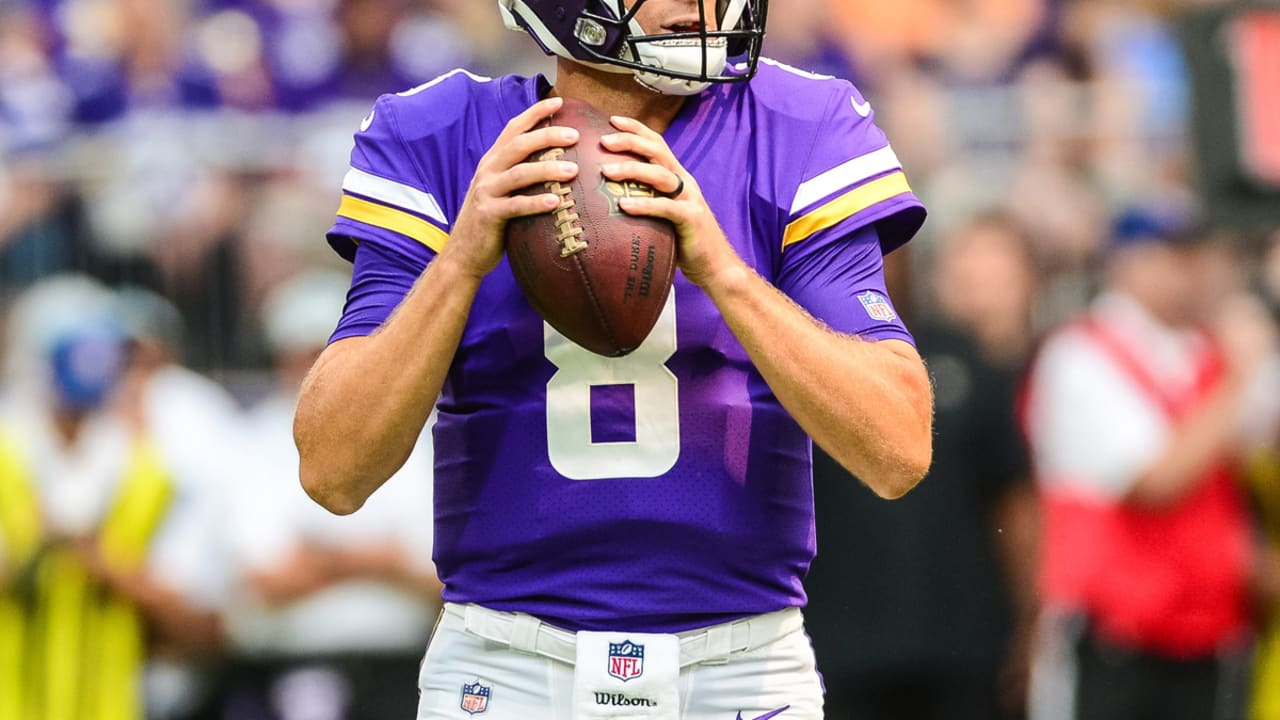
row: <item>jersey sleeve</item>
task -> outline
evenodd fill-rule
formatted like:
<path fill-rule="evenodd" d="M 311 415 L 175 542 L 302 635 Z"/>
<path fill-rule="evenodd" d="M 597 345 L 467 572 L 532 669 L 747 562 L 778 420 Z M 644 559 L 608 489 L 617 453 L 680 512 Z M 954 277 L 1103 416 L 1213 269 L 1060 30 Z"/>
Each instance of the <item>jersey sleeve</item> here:
<path fill-rule="evenodd" d="M 426 264 L 374 243 L 362 244 L 355 250 L 351 285 L 342 315 L 328 343 L 351 337 L 368 336 L 383 324 L 412 288 Z"/>
<path fill-rule="evenodd" d="M 878 231 L 882 253 L 886 254 L 906 243 L 921 227 L 925 218 L 924 206 L 912 191 L 899 161 L 886 136 L 874 123 L 874 113 L 869 104 L 852 85 L 843 81 L 834 80 L 823 83 L 831 87 L 824 118 L 804 164 L 801 177 L 787 213 L 782 245 L 784 254 L 803 244 L 815 244 L 841 238 L 858 228 L 874 224 Z"/>
<path fill-rule="evenodd" d="M 803 307 L 811 314 L 837 331 L 856 335 L 869 340 L 898 339 L 915 344 L 914 340 L 894 308 L 885 287 L 881 241 L 875 226 L 865 226 L 855 230 L 840 242 L 797 246 L 777 279 L 777 287 Z"/>
<path fill-rule="evenodd" d="M 396 115 L 395 95 L 387 95 L 380 98 L 363 121 L 356 135 L 349 169 L 343 180 L 341 201 L 334 224 L 326 235 L 330 245 L 347 260 L 354 259 L 356 246 L 363 243 L 377 244 L 424 265 L 441 249 L 448 236 L 448 220 L 432 188 L 427 185 L 420 170 L 401 135 Z"/>

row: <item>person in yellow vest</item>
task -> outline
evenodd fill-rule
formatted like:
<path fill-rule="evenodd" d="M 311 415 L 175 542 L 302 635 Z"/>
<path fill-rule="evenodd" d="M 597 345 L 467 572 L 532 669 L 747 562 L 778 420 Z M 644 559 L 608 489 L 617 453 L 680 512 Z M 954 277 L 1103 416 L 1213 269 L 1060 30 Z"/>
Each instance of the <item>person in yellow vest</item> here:
<path fill-rule="evenodd" d="M 5 538 L 7 577 L 0 596 L 0 720 L 139 720 L 148 716 L 144 683 L 150 662 L 163 653 L 188 654 L 214 651 L 222 641 L 217 609 L 221 590 L 205 573 L 197 582 L 191 565 L 216 552 L 217 505 L 207 499 L 209 483 L 189 471 L 195 464 L 168 448 L 145 413 L 122 412 L 123 407 L 146 407 L 130 398 L 139 389 L 137 363 L 114 295 L 84 278 L 56 278 L 39 284 L 19 299 L 10 318 L 8 385 L 0 425 L 0 535 Z"/>
<path fill-rule="evenodd" d="M 1248 475 L 1262 540 L 1267 548 L 1258 567 L 1261 592 L 1257 642 L 1253 671 L 1253 690 L 1249 708 L 1250 720 L 1280 720 L 1280 427 L 1257 419 L 1258 414 L 1266 421 L 1265 411 L 1257 411 L 1248 423 L 1257 430 L 1248 464 Z M 1263 298 L 1270 307 L 1272 317 L 1280 321 L 1280 231 L 1272 234 L 1262 258 L 1260 284 Z M 1267 367 L 1266 383 L 1254 389 L 1253 394 L 1274 413 L 1280 413 L 1280 359 Z"/>
<path fill-rule="evenodd" d="M 1252 433 L 1247 467 L 1254 508 L 1265 549 L 1258 564 L 1261 595 L 1258 615 L 1259 623 L 1254 662 L 1249 716 L 1251 720 L 1280 720 L 1280 418 L 1280 359 L 1273 358 L 1266 368 L 1263 377 L 1249 393 L 1256 401 L 1246 422 Z M 1272 236 L 1262 259 L 1260 277 L 1261 296 L 1270 309 L 1273 319 L 1280 321 L 1280 231 Z"/>
<path fill-rule="evenodd" d="M 1264 599 L 1256 651 L 1250 712 L 1250 720 L 1280 720 L 1280 449 L 1273 447 L 1256 453 L 1249 463 L 1250 476 L 1255 502 L 1267 547 L 1259 568 Z"/>

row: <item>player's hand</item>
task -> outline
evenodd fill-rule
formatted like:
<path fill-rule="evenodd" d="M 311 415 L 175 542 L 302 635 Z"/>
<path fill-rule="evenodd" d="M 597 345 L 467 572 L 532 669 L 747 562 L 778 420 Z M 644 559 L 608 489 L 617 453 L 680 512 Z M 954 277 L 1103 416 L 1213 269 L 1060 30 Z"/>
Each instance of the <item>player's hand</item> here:
<path fill-rule="evenodd" d="M 554 126 L 535 129 L 539 122 L 556 112 L 562 105 L 562 98 L 554 97 L 538 102 L 511 120 L 479 162 L 447 243 L 441 255 L 458 263 L 463 271 L 479 279 L 488 274 L 499 262 L 503 253 L 503 236 L 507 221 L 512 218 L 548 212 L 560 204 L 560 198 L 550 193 L 529 196 L 518 194 L 520 190 L 549 181 L 567 182 L 576 176 L 578 171 L 576 163 L 557 160 L 526 162 L 533 153 L 550 148 L 571 146 L 578 140 L 578 130 Z"/>
<path fill-rule="evenodd" d="M 611 180 L 620 181 L 632 180 L 652 186 L 661 195 L 653 198 L 631 197 L 619 199 L 619 207 L 630 214 L 663 218 L 672 222 L 678 233 L 678 264 L 684 275 L 693 283 L 705 287 L 724 271 L 744 265 L 726 238 L 695 179 L 678 161 L 661 135 L 635 119 L 615 115 L 610 121 L 620 132 L 604 135 L 601 142 L 609 151 L 634 153 L 646 159 L 606 164 L 601 167 L 602 174 Z"/>

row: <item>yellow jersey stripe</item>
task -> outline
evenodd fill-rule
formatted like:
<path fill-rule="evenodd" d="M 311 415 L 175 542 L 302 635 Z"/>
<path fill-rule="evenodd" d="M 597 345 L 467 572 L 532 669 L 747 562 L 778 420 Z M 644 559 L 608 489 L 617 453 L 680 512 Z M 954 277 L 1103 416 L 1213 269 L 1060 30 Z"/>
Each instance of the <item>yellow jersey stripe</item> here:
<path fill-rule="evenodd" d="M 428 221 L 411 214 L 349 195 L 344 195 L 336 215 L 399 233 L 415 240 L 437 252 L 441 251 L 448 238 L 447 233 Z"/>
<path fill-rule="evenodd" d="M 829 227 L 878 203 L 911 191 L 910 187 L 903 172 L 898 171 L 872 181 L 855 188 L 789 223 L 784 231 L 783 248 L 807 238 L 819 231 Z"/>

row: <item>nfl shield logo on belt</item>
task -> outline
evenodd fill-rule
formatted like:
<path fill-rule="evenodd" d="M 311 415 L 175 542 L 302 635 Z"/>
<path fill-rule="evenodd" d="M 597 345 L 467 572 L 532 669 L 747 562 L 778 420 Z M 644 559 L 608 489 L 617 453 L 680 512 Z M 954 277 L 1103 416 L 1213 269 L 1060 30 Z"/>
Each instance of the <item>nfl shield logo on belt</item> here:
<path fill-rule="evenodd" d="M 466 684 L 462 686 L 461 709 L 472 715 L 485 712 L 487 707 L 491 692 L 491 687 L 482 685 L 478 680 L 473 684 Z"/>
<path fill-rule="evenodd" d="M 644 655 L 644 646 L 627 640 L 621 643 L 609 643 L 608 665 L 608 674 L 625 682 L 626 681 L 638 677 L 643 673 Z"/>

